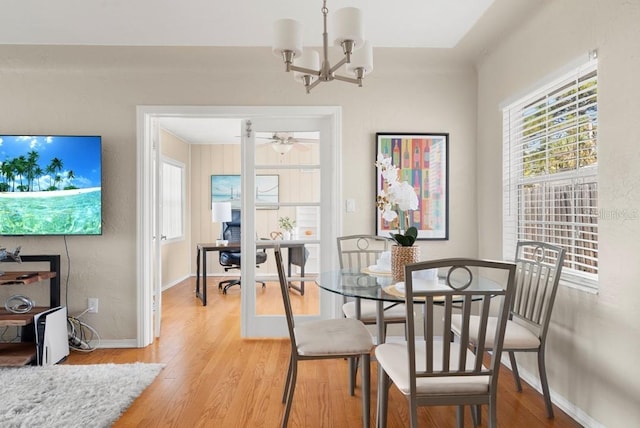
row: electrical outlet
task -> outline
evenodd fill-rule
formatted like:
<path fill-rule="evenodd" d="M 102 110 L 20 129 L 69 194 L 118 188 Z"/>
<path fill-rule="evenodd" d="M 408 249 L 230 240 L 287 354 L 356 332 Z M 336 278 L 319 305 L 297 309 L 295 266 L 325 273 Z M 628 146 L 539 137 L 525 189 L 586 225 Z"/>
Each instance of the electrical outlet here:
<path fill-rule="evenodd" d="M 98 298 L 88 298 L 88 305 L 87 307 L 89 308 L 88 313 L 98 313 L 98 311 L 99 303 Z"/>

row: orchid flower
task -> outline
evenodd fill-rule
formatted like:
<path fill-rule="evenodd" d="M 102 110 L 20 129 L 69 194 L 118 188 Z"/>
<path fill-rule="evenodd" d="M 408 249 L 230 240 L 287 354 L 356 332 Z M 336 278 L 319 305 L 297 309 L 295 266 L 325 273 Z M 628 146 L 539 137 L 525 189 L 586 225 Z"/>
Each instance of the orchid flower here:
<path fill-rule="evenodd" d="M 400 169 L 391 163 L 391 159 L 379 153 L 375 166 L 378 168 L 383 179 L 387 183 L 387 187 L 378 193 L 376 203 L 377 207 L 382 214 L 383 219 L 389 222 L 398 219 L 398 233 L 390 235 L 397 243 L 403 246 L 411 246 L 417 238 L 417 229 L 414 227 L 408 227 L 408 211 L 418 209 L 418 197 L 413 187 L 406 181 L 400 182 L 398 178 Z M 405 235 L 400 232 L 403 225 L 406 230 Z"/>

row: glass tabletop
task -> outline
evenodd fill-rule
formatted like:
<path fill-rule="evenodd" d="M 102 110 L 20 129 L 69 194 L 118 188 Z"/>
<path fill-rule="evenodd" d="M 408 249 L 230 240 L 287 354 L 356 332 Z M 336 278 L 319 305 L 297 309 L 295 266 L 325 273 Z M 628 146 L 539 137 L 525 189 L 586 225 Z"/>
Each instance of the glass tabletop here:
<path fill-rule="evenodd" d="M 404 282 L 398 282 L 394 281 L 391 275 L 378 275 L 368 272 L 357 272 L 346 270 L 337 270 L 335 271 L 323 272 L 318 275 L 315 281 L 318 286 L 323 289 L 334 293 L 350 297 L 391 302 L 404 302 Z M 479 276 L 475 276 L 471 282 L 470 289 L 485 290 L 500 288 L 499 284 L 489 279 Z M 429 288 L 435 291 L 435 289 L 444 290 L 456 292 L 446 285 L 446 279 L 438 276 L 437 281 L 428 281 L 432 284 Z M 414 287 L 419 282 L 414 278 Z"/>
<path fill-rule="evenodd" d="M 394 286 L 395 282 L 390 275 L 376 275 L 360 272 L 355 272 L 347 270 L 339 270 L 335 271 L 323 272 L 316 277 L 316 282 L 319 287 L 325 290 L 349 297 L 355 297 L 374 300 L 404 302 L 404 296 L 390 294 L 384 290 L 390 286 Z"/>

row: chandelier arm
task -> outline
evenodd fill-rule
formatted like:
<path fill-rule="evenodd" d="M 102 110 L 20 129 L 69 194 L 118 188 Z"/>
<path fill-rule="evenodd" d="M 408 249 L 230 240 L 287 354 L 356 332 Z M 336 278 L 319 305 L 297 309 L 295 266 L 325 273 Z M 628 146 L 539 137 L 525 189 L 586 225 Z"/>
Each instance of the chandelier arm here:
<path fill-rule="evenodd" d="M 356 84 L 357 84 L 360 86 L 362 86 L 362 79 L 351 78 L 349 77 L 337 75 L 335 75 L 333 76 L 335 80 L 339 80 L 345 82 Z"/>
<path fill-rule="evenodd" d="M 322 80 L 315 80 L 312 84 L 307 87 L 308 91 L 309 91 L 324 81 Z"/>
<path fill-rule="evenodd" d="M 349 63 L 349 59 L 345 56 L 337 63 L 332 67 L 329 70 L 329 74 L 333 74 L 335 72 L 341 67 L 345 64 Z"/>
<path fill-rule="evenodd" d="M 295 71 L 307 74 L 316 76 L 320 76 L 321 72 L 318 70 L 311 69 L 294 65 L 293 64 L 289 66 L 287 71 L 292 70 L 290 71 Z"/>

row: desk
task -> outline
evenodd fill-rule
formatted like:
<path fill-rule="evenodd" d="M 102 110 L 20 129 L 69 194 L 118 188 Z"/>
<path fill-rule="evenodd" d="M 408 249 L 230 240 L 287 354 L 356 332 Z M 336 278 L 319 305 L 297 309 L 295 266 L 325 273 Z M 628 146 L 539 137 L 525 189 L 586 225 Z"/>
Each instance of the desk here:
<path fill-rule="evenodd" d="M 218 251 L 241 250 L 241 246 L 239 242 L 230 242 L 224 246 L 213 243 L 197 243 L 197 254 L 196 261 L 197 265 L 196 282 L 196 295 L 202 302 L 205 307 L 207 304 L 207 262 L 206 254 L 210 251 Z M 291 277 L 292 265 L 300 266 L 301 272 L 301 277 L 304 277 L 304 266 L 306 262 L 305 243 L 300 241 L 260 241 L 256 242 L 256 249 L 268 249 L 277 246 L 288 249 L 288 276 Z M 301 281 L 300 288 L 290 283 L 289 286 L 304 295 L 304 281 Z M 200 292 L 200 279 L 201 265 L 202 267 L 202 292 Z"/>
<path fill-rule="evenodd" d="M 378 344 L 384 343 L 386 334 L 383 321 L 384 313 L 384 303 L 389 302 L 404 303 L 405 299 L 402 294 L 397 292 L 391 294 L 384 289 L 389 290 L 394 286 L 394 282 L 391 276 L 387 276 L 348 271 L 349 270 L 337 270 L 339 271 L 324 272 L 319 274 L 315 281 L 318 286 L 324 290 L 345 296 L 376 301 L 376 321 Z M 493 281 L 481 277 L 474 279 L 471 287 L 478 287 L 482 288 L 496 285 Z M 414 303 L 420 303 L 417 299 Z"/>

